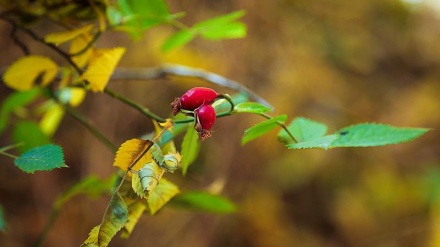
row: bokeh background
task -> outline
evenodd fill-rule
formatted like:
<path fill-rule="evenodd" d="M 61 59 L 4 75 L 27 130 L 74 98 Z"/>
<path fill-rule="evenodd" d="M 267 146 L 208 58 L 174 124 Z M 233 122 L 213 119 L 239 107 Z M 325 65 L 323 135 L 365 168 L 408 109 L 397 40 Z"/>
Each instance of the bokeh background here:
<path fill-rule="evenodd" d="M 109 246 L 244 246 L 267 247 L 275 246 L 328 247 L 440 247 L 440 86 L 440 3 L 436 0 L 359 0 L 355 1 L 335 0 L 224 1 L 195 0 L 191 1 L 168 1 L 173 12 L 187 12 L 182 21 L 188 24 L 243 8 L 247 13 L 243 20 L 248 26 L 248 35 L 245 39 L 214 42 L 197 39 L 182 49 L 166 54 L 159 52 L 160 43 L 173 31 L 167 27 L 156 28 L 146 33 L 142 40 L 134 42 L 125 34 L 111 33 L 104 35 L 98 43 L 99 47 L 127 46 L 128 50 L 121 62 L 122 67 L 149 67 L 169 63 L 176 63 L 205 69 L 238 81 L 257 92 L 275 107 L 274 115 L 286 113 L 291 118 L 302 116 L 326 123 L 331 132 L 348 125 L 363 122 L 387 123 L 398 126 L 434 128 L 428 134 L 412 142 L 386 147 L 324 150 L 288 150 L 276 140 L 276 131 L 241 147 L 240 142 L 244 130 L 263 120 L 257 116 L 243 115 L 218 119 L 213 137 L 203 142 L 200 156 L 183 179 L 178 173 L 169 178 L 184 190 L 205 189 L 225 195 L 236 203 L 239 209 L 235 214 L 219 215 L 186 211 L 167 207 L 154 216 L 143 216 L 129 240 L 115 238 Z M 53 199 L 81 178 L 91 175 L 106 178 L 117 170 L 112 166 L 114 155 L 73 119 L 66 116 L 54 138 L 55 142 L 63 146 L 69 168 L 27 175 L 14 167 L 11 159 L 0 156 L 0 198 L 8 225 L 8 232 L 0 235 L 0 246 L 11 247 L 32 246 L 48 219 Z M 152 123 L 137 112 L 103 94 L 89 95 L 79 109 L 116 144 L 151 131 Z M 85 240 L 90 229 L 99 223 L 109 198 L 103 197 L 92 199 L 79 195 L 65 205 L 48 237 L 44 246 L 78 246 Z M 113 81 L 109 87 L 148 107 L 159 115 L 170 115 L 169 103 L 192 86 L 211 86 L 221 92 L 234 93 L 217 86 L 190 80 L 158 80 L 154 81 Z M 0 22 L 1 67 L 6 66 L 22 55 L 9 36 L 11 28 L 7 23 Z M 58 57 L 43 47 L 25 38 L 34 52 Z M 34 29 L 43 33 L 57 28 L 51 23 L 39 22 Z M 10 144 L 10 134 L 7 130 L 0 138 L 0 147 Z M 11 91 L 1 84 L 0 96 L 4 99 Z"/>

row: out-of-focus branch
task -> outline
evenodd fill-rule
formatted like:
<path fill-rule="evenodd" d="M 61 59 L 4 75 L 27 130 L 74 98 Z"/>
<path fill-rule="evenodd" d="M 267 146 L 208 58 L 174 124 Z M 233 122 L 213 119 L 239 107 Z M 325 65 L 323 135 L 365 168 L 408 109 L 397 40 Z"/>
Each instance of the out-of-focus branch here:
<path fill-rule="evenodd" d="M 267 101 L 253 91 L 234 80 L 229 79 L 215 73 L 209 72 L 198 68 L 194 68 L 180 65 L 173 65 L 169 64 L 164 66 L 149 68 L 117 68 L 110 79 L 115 80 L 149 80 L 165 78 L 170 76 L 195 78 L 214 84 L 234 90 L 247 95 L 252 99 L 268 107 L 273 108 Z"/>

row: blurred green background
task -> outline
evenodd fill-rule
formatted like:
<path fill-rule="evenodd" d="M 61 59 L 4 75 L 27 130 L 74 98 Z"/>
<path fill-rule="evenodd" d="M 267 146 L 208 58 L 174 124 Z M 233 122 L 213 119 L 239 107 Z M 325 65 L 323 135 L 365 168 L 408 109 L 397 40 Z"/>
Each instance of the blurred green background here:
<path fill-rule="evenodd" d="M 190 1 L 168 1 L 172 12 L 186 11 L 183 23 L 189 24 L 243 8 L 247 13 L 243 20 L 248 26 L 248 35 L 244 39 L 219 42 L 211 42 L 197 39 L 185 47 L 167 54 L 161 54 L 159 47 L 172 30 L 166 27 L 154 29 L 146 33 L 143 40 L 134 42 L 125 34 L 107 33 L 98 42 L 99 47 L 127 46 L 128 50 L 119 65 L 129 67 L 149 67 L 169 63 L 176 63 L 205 69 L 238 81 L 257 92 L 275 107 L 274 115 L 286 113 L 291 118 L 302 116 L 326 123 L 332 132 L 344 126 L 362 122 L 376 122 L 405 127 L 427 127 L 435 130 L 412 142 L 388 147 L 324 150 L 288 150 L 276 140 L 276 131 L 241 147 L 240 140 L 245 129 L 263 120 L 257 116 L 243 115 L 218 119 L 213 137 L 203 142 L 200 156 L 183 179 L 178 173 L 169 178 L 183 190 L 203 189 L 221 193 L 237 203 L 239 210 L 232 215 L 212 215 L 167 207 L 154 216 L 143 216 L 129 240 L 114 239 L 109 246 L 235 246 L 368 247 L 440 247 L 440 137 L 437 130 L 440 126 L 440 5 L 438 1 L 368 0 L 347 1 L 343 0 L 225 1 L 194 0 Z M 27 175 L 14 167 L 11 159 L 0 157 L 0 202 L 3 206 L 8 226 L 7 234 L 0 233 L 0 245 L 10 247 L 29 246 L 33 244 L 47 221 L 54 198 L 81 178 L 90 175 L 106 178 L 117 170 L 112 165 L 114 155 L 73 119 L 67 115 L 54 138 L 55 142 L 63 146 L 69 168 Z M 151 122 L 137 112 L 103 94 L 90 94 L 79 109 L 116 144 L 153 130 Z M 78 246 L 85 240 L 90 229 L 99 223 L 108 201 L 107 197 L 92 199 L 80 195 L 65 206 L 48 237 L 45 246 Z M 178 79 L 170 81 L 113 81 L 109 87 L 148 107 L 159 115 L 170 115 L 169 103 L 192 86 L 212 86 L 202 82 Z M 1 67 L 7 66 L 22 54 L 9 38 L 10 26 L 0 21 Z M 33 52 L 59 58 L 41 46 L 31 42 Z M 36 25 L 36 31 L 45 32 L 56 27 L 52 23 L 41 22 Z M 0 146 L 11 144 L 10 135 L 7 130 L 0 138 Z M 0 96 L 4 99 L 11 91 L 1 84 Z M 228 90 L 213 86 L 219 92 L 233 93 Z"/>

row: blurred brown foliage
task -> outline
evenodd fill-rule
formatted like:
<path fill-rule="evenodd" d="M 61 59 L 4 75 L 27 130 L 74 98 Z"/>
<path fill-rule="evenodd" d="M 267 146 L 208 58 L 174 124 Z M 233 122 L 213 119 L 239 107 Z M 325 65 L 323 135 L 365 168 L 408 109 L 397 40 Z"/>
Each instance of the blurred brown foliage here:
<path fill-rule="evenodd" d="M 400 0 L 232 1 L 168 1 L 173 11 L 187 11 L 184 22 L 189 24 L 238 9 L 247 10 L 244 20 L 248 26 L 248 35 L 245 39 L 220 42 L 195 41 L 183 49 L 162 55 L 158 47 L 170 32 L 169 28 L 157 28 L 147 33 L 142 41 L 133 42 L 125 34 L 107 33 L 97 44 L 102 47 L 127 46 L 128 50 L 122 61 L 121 66 L 147 67 L 169 62 L 204 68 L 241 82 L 261 95 L 276 107 L 274 115 L 286 113 L 291 117 L 304 116 L 328 124 L 331 132 L 344 126 L 361 122 L 377 122 L 395 125 L 434 128 L 426 136 L 409 143 L 386 147 L 330 150 L 288 150 L 276 141 L 276 132 L 240 147 L 240 139 L 244 130 L 263 119 L 248 115 L 218 119 L 213 137 L 203 143 L 201 154 L 184 179 L 178 173 L 170 177 L 183 189 L 207 189 L 221 192 L 237 203 L 240 211 L 231 215 L 213 215 L 166 208 L 154 216 L 144 216 L 128 240 L 114 239 L 109 246 L 302 246 L 306 247 L 333 246 L 435 247 L 440 245 L 440 139 L 436 130 L 440 127 L 440 11 L 429 5 L 406 3 Z M 0 202 L 4 208 L 9 228 L 8 234 L 0 234 L 0 245 L 10 247 L 29 246 L 34 242 L 45 224 L 55 197 L 81 178 L 91 174 L 106 178 L 117 169 L 111 166 L 114 156 L 79 124 L 67 115 L 54 139 L 64 147 L 68 169 L 29 175 L 18 170 L 8 158 L 0 157 Z M 89 95 L 79 110 L 117 144 L 152 130 L 151 122 L 137 112 L 102 94 Z M 65 205 L 44 246 L 79 246 L 91 228 L 99 223 L 109 198 L 90 199 L 80 196 Z M 163 116 L 170 114 L 169 102 L 191 86 L 208 85 L 196 81 L 114 81 L 109 86 Z M 6 66 L 22 54 L 9 38 L 10 26 L 0 21 L 1 66 Z M 54 28 L 53 23 L 39 22 L 35 27 L 37 31 L 46 32 Z M 30 42 L 32 51 L 54 55 L 39 45 Z M 0 138 L 0 146 L 10 144 L 9 133 Z M 10 91 L 1 85 L 0 95 L 4 98 Z"/>

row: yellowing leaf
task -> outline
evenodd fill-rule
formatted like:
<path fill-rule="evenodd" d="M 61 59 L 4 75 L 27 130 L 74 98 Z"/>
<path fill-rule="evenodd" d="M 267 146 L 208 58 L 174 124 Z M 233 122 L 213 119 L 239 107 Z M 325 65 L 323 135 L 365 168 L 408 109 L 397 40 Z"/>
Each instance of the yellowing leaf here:
<path fill-rule="evenodd" d="M 97 56 L 93 58 L 90 62 L 87 70 L 81 77 L 81 79 L 86 80 L 90 83 L 91 89 L 94 92 L 102 92 L 105 88 L 109 80 L 111 75 L 116 67 L 117 64 L 124 53 L 126 48 L 120 47 L 116 48 L 110 49 L 104 49 L 99 51 Z"/>
<path fill-rule="evenodd" d="M 53 43 L 56 45 L 58 45 L 65 42 L 73 39 L 77 37 L 82 34 L 89 32 L 93 27 L 93 25 L 91 24 L 76 29 L 65 31 L 50 33 L 49 34 L 45 36 L 44 40 L 48 43 Z"/>
<path fill-rule="evenodd" d="M 148 163 L 138 171 L 138 173 L 133 175 L 132 180 L 132 187 L 136 194 L 141 197 L 146 198 L 151 191 L 155 189 L 162 177 L 166 170 L 162 168 L 155 162 L 153 161 Z"/>
<path fill-rule="evenodd" d="M 59 125 L 64 115 L 64 110 L 61 106 L 57 104 L 53 104 L 44 114 L 41 120 L 40 121 L 39 125 L 42 132 L 48 136 L 52 136 L 58 128 Z"/>
<path fill-rule="evenodd" d="M 180 163 L 182 159 L 182 156 L 177 152 L 173 152 L 175 153 L 170 153 L 166 155 L 165 154 L 164 160 L 165 160 L 164 164 L 164 168 L 168 171 L 170 172 L 174 172 L 176 170 Z"/>
<path fill-rule="evenodd" d="M 69 54 L 75 54 L 72 57 L 73 62 L 79 67 L 81 68 L 85 66 L 88 62 L 93 50 L 91 47 L 84 51 L 82 50 L 86 48 L 88 44 L 92 41 L 92 35 L 89 33 L 85 33 L 81 35 L 77 37 L 76 37 L 71 41 L 69 49 Z M 83 52 L 80 54 L 76 54 L 80 52 L 83 51 Z"/>
<path fill-rule="evenodd" d="M 36 79 L 40 77 L 42 86 L 45 86 L 51 82 L 56 76 L 58 71 L 58 67 L 56 63 L 48 57 L 36 55 L 29 55 L 31 56 L 24 57 L 14 62 L 6 71 L 3 76 L 3 79 L 6 85 L 9 87 L 19 91 L 24 91 L 33 88 L 35 83 Z"/>
<path fill-rule="evenodd" d="M 124 227 L 128 220 L 128 208 L 120 194 L 117 193 L 112 196 L 108 205 L 103 219 L 101 224 L 93 228 L 89 234 L 89 236 L 86 241 L 81 245 L 85 246 L 93 246 L 106 247 L 118 231 Z"/>
<path fill-rule="evenodd" d="M 81 246 L 93 247 L 97 246 L 96 247 L 100 246 L 98 244 L 98 235 L 100 227 L 100 225 L 93 227 L 88 236 L 88 237 Z"/>
<path fill-rule="evenodd" d="M 143 202 L 139 201 L 138 201 L 133 204 L 129 206 L 129 211 L 128 222 L 127 222 L 122 230 L 121 234 L 121 238 L 128 238 L 140 218 L 147 207 L 146 206 Z"/>
<path fill-rule="evenodd" d="M 159 185 L 152 191 L 151 191 L 150 195 L 147 199 L 151 214 L 154 214 L 160 209 L 173 197 L 179 193 L 179 191 L 178 187 L 174 184 L 163 178 L 160 181 Z"/>
<path fill-rule="evenodd" d="M 138 171 L 148 163 L 152 161 L 152 156 L 150 152 L 144 153 L 146 149 L 152 142 L 148 140 L 143 140 L 136 138 L 134 138 L 123 143 L 119 148 L 116 154 L 114 165 L 120 168 L 125 171 L 127 171 L 128 167 L 131 165 L 142 155 L 142 156 L 131 169 L 135 171 Z M 131 177 L 131 172 L 127 174 Z"/>

